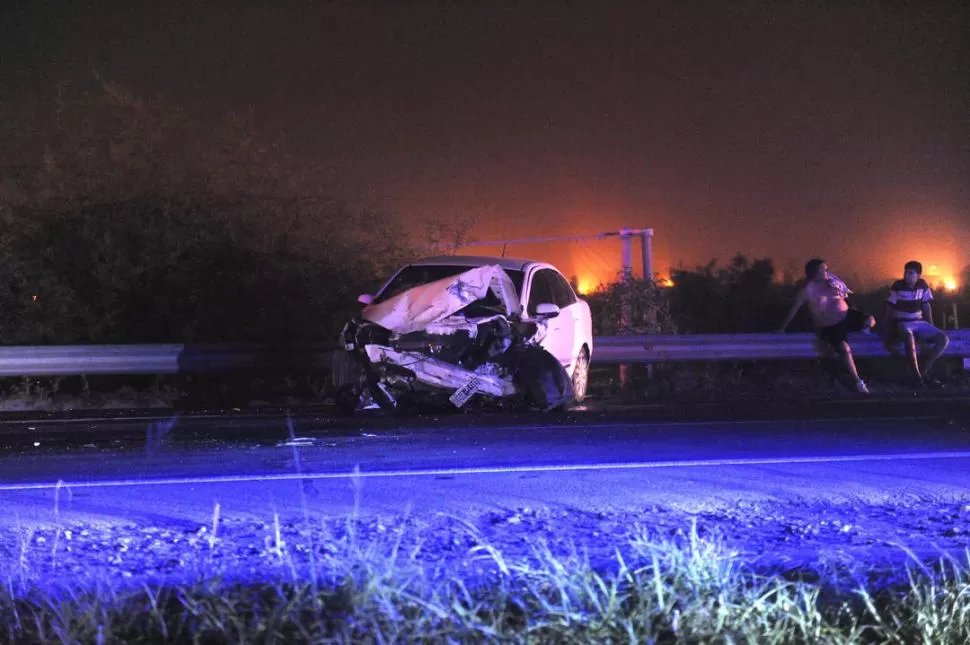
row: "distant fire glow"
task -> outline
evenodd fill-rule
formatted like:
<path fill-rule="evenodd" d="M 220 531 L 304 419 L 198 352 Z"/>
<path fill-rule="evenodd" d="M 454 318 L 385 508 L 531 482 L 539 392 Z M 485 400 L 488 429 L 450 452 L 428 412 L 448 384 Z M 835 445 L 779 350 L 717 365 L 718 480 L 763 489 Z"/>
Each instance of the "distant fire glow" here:
<path fill-rule="evenodd" d="M 923 276 L 931 287 L 951 292 L 956 291 L 959 285 L 952 271 L 947 267 L 943 267 L 933 264 L 928 267 Z"/>
<path fill-rule="evenodd" d="M 596 284 L 593 278 L 584 276 L 578 279 L 577 291 L 581 294 L 585 295 L 590 293 L 595 290 Z"/>

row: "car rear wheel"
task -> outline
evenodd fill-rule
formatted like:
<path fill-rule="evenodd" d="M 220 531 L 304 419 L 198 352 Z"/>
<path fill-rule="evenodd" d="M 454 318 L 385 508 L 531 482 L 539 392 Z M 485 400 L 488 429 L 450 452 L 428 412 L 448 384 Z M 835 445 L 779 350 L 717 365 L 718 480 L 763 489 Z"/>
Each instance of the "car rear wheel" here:
<path fill-rule="evenodd" d="M 589 351 L 583 347 L 580 351 L 576 359 L 572 378 L 573 398 L 576 403 L 581 403 L 586 397 L 588 386 L 590 360 Z"/>

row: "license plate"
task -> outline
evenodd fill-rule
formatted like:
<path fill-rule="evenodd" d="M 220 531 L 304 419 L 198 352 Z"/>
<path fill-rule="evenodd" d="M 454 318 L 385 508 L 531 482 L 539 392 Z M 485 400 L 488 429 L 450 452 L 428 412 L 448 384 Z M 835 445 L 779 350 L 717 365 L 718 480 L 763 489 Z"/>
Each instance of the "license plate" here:
<path fill-rule="evenodd" d="M 453 393 L 449 399 L 456 407 L 462 407 L 479 389 L 480 381 L 478 377 L 473 376 L 462 386 Z"/>

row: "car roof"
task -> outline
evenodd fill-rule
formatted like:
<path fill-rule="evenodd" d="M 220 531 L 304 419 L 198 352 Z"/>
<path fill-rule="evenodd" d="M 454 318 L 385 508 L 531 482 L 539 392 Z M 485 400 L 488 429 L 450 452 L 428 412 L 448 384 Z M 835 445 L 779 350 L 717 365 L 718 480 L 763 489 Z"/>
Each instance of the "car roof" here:
<path fill-rule="evenodd" d="M 477 267 L 491 265 L 497 265 L 506 270 L 524 270 L 527 265 L 542 263 L 536 260 L 504 257 L 460 255 L 443 255 L 419 259 L 408 264 L 414 266 L 458 266 Z"/>

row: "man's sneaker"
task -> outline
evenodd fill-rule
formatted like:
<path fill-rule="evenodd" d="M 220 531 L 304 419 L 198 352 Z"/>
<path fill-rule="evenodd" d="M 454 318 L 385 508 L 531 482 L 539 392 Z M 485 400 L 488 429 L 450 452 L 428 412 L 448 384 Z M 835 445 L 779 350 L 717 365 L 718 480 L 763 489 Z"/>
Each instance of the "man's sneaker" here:
<path fill-rule="evenodd" d="M 856 383 L 855 388 L 856 392 L 860 394 L 869 394 L 869 390 L 866 384 L 863 380 L 860 380 Z"/>
<path fill-rule="evenodd" d="M 926 376 L 928 377 L 924 377 L 923 382 L 928 388 L 933 389 L 939 389 L 944 386 L 943 382 L 938 379 L 934 377 Z"/>
<path fill-rule="evenodd" d="M 905 383 L 909 388 L 917 390 L 921 390 L 925 389 L 928 385 L 926 380 L 921 376 L 911 376 L 906 379 Z"/>

